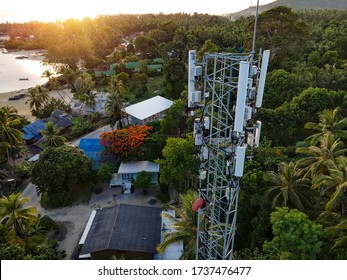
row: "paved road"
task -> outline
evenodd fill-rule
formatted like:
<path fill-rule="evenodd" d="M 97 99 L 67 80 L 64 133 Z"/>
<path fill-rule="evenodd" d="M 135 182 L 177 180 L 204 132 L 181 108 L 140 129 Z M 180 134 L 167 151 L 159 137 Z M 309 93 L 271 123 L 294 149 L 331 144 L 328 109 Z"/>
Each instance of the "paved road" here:
<path fill-rule="evenodd" d="M 79 139 L 71 143 L 72 145 L 77 146 L 78 146 L 81 138 L 100 138 L 101 133 L 105 132 L 109 132 L 113 130 L 112 129 L 109 124 L 106 126 L 102 127 L 86 135 L 85 135 Z"/>

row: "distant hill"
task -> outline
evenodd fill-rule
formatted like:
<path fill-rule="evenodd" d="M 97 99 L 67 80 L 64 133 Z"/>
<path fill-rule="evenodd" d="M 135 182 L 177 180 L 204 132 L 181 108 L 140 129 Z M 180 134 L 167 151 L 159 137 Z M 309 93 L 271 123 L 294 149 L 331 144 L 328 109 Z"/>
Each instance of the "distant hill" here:
<path fill-rule="evenodd" d="M 300 9 L 347 9 L 347 0 L 278 0 L 269 4 L 260 6 L 259 8 L 259 12 L 265 11 L 273 8 L 277 6 L 286 6 L 291 8 L 295 10 Z M 227 14 L 225 15 L 235 19 L 242 16 L 246 17 L 255 14 L 256 7 L 254 6 L 236 13 Z"/>

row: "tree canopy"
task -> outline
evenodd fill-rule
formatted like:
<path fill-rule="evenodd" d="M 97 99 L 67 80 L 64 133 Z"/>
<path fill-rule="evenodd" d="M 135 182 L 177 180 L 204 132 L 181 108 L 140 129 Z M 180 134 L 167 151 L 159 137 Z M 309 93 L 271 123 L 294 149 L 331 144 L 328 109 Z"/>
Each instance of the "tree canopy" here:
<path fill-rule="evenodd" d="M 47 148 L 40 154 L 40 158 L 35 164 L 32 171 L 32 181 L 37 187 L 37 192 L 41 197 L 47 195 L 48 199 L 53 205 L 60 206 L 64 205 L 71 198 L 70 195 L 74 190 L 78 190 L 79 188 L 88 183 L 91 176 L 91 163 L 81 150 L 75 147 L 65 145 L 57 148 Z"/>

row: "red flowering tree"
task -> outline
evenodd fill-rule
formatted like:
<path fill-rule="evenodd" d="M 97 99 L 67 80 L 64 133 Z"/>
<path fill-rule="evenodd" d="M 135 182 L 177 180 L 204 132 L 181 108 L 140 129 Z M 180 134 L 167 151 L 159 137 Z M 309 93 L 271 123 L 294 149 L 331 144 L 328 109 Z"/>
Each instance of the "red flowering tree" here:
<path fill-rule="evenodd" d="M 152 128 L 151 126 L 143 125 L 136 125 L 132 126 L 127 127 L 129 128 L 124 128 L 119 130 L 115 130 L 110 132 L 105 132 L 100 135 L 101 140 L 100 141 L 101 145 L 107 149 L 109 153 L 111 152 L 124 158 L 131 159 L 135 159 L 138 155 L 139 149 L 145 142 L 146 137 L 150 135 Z"/>

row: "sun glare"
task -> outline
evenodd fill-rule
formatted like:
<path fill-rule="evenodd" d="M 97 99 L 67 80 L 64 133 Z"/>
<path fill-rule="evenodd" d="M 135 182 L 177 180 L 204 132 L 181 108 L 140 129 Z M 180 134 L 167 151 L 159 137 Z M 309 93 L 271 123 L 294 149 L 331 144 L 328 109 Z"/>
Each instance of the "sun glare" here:
<path fill-rule="evenodd" d="M 100 0 L 96 1 L 88 0 L 81 1 L 65 0 L 56 0 L 52 1 L 40 0 L 22 1 L 24 0 L 12 0 L 3 3 L 0 13 L 0 18 L 15 18 L 17 22 L 23 22 L 35 20 L 40 21 L 49 22 L 71 18 L 83 19 L 85 17 L 89 17 L 93 18 L 102 14 L 125 14 L 166 13 L 175 13 L 179 12 L 192 13 L 196 12 L 199 13 L 220 14 L 236 12 L 243 9 L 247 8 L 252 5 L 256 5 L 257 0 L 238 1 L 224 0 L 216 0 L 212 2 L 211 0 L 188 1 L 184 0 L 167 1 L 149 0 L 132 0 L 131 2 L 122 0 Z M 260 0 L 260 6 L 275 1 L 273 0 Z"/>

